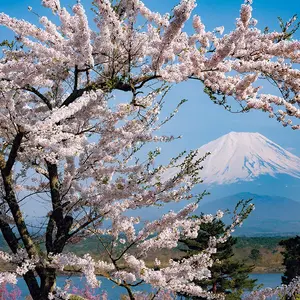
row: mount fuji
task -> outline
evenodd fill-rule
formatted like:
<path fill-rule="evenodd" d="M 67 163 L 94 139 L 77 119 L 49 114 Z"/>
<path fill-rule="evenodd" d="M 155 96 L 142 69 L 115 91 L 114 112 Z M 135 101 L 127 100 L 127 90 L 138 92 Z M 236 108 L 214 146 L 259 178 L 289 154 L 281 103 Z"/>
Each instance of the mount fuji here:
<path fill-rule="evenodd" d="M 208 152 L 212 153 L 200 164 L 204 167 L 198 172 L 203 182 L 194 188 L 193 194 L 202 193 L 204 189 L 211 194 L 200 201 L 196 214 L 205 213 L 215 213 L 219 209 L 232 211 L 239 200 L 252 199 L 256 207 L 237 234 L 256 235 L 286 235 L 300 232 L 300 218 L 298 217 L 300 209 L 300 199 L 299 195 L 300 185 L 300 158 L 286 150 L 259 133 L 239 132 L 231 132 L 199 148 L 195 160 L 204 156 Z M 179 172 L 179 167 L 174 167 L 167 170 L 162 177 L 162 182 L 172 178 Z M 147 217 L 152 218 L 160 216 L 162 212 L 161 207 L 157 208 L 147 208 Z M 163 214 L 168 210 L 177 210 L 182 208 L 183 202 L 169 204 L 164 207 Z M 184 157 L 178 163 L 182 162 Z"/>
<path fill-rule="evenodd" d="M 239 132 L 231 132 L 201 147 L 197 151 L 198 153 L 195 159 L 202 158 L 206 152 L 212 153 L 206 158 L 202 164 L 203 168 L 200 173 L 204 185 L 216 185 L 230 184 L 245 181 L 254 181 L 259 177 L 265 175 L 269 175 L 273 177 L 280 175 L 288 175 L 295 178 L 300 179 L 300 158 L 289 152 L 259 133 Z M 175 175 L 178 170 L 174 168 L 166 173 L 164 177 L 169 178 Z"/>
<path fill-rule="evenodd" d="M 300 206 L 299 192 L 300 188 L 300 158 L 291 153 L 259 133 L 239 132 L 231 132 L 199 148 L 195 160 L 201 158 L 208 152 L 212 153 L 202 163 L 203 168 L 199 173 L 204 182 L 194 189 L 201 191 L 205 189 L 212 194 L 200 201 L 199 212 L 214 213 L 219 209 L 232 211 L 239 200 L 252 198 L 256 207 L 237 234 L 256 235 L 286 235 L 300 232 L 300 220 L 299 216 Z M 173 168 L 166 173 L 166 178 L 173 177 L 179 169 Z"/>

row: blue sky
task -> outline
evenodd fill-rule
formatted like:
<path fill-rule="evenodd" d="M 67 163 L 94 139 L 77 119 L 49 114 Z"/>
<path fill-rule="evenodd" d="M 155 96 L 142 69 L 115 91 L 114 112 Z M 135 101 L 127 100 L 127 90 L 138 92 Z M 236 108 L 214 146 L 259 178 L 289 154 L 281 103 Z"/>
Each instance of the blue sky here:
<path fill-rule="evenodd" d="M 278 122 L 273 119 L 269 119 L 266 113 L 258 112 L 254 111 L 247 114 L 232 114 L 226 111 L 221 107 L 214 105 L 202 91 L 202 87 L 200 83 L 196 82 L 186 82 L 173 87 L 167 98 L 167 110 L 175 106 L 181 99 L 185 98 L 189 100 L 182 108 L 175 119 L 164 127 L 163 132 L 176 135 L 183 135 L 182 139 L 169 144 L 164 147 L 163 157 L 169 157 L 176 154 L 178 151 L 197 148 L 208 142 L 232 131 L 240 131 L 259 132 L 283 147 L 288 149 L 300 157 L 300 136 L 298 131 L 293 131 L 288 128 L 283 128 Z M 206 25 L 207 29 L 211 30 L 218 26 L 225 25 L 225 33 L 234 28 L 235 17 L 238 17 L 240 6 L 243 2 L 242 0 L 200 0 L 194 12 L 199 15 Z M 254 0 L 253 8 L 254 8 L 253 16 L 259 21 L 258 26 L 262 29 L 267 25 L 271 30 L 278 29 L 277 17 L 280 16 L 286 20 L 296 13 L 300 14 L 300 6 L 298 0 Z M 12 1 L 0 0 L 0 10 L 12 16 L 25 19 L 37 23 L 38 19 L 35 15 L 27 11 L 27 5 L 32 6 L 34 11 L 41 15 L 46 14 L 50 17 L 49 10 L 40 7 L 40 0 L 18 0 Z M 174 0 L 144 0 L 145 4 L 155 11 L 164 12 L 170 11 L 178 2 Z M 0 28 L 1 40 L 7 38 L 11 38 L 13 35 L 3 28 Z M 61 3 L 66 6 L 71 6 L 77 1 L 62 0 Z M 87 0 L 82 0 L 83 5 L 88 9 L 91 1 Z M 189 30 L 189 24 L 186 29 Z"/>

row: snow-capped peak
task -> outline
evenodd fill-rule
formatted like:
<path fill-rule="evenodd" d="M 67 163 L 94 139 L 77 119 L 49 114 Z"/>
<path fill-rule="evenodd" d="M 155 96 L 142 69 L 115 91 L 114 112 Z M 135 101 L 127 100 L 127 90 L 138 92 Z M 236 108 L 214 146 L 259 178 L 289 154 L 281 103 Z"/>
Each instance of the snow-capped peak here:
<path fill-rule="evenodd" d="M 198 149 L 198 158 L 202 157 L 207 152 L 212 152 L 203 163 L 203 169 L 200 173 L 204 183 L 209 184 L 215 183 L 220 184 L 231 183 L 239 181 L 251 181 L 261 175 L 267 175 L 276 176 L 276 174 L 287 174 L 294 177 L 300 178 L 300 158 L 285 150 L 281 147 L 259 133 L 239 132 L 232 132 L 206 144 Z M 176 173 L 175 168 L 167 173 L 168 179 Z"/>

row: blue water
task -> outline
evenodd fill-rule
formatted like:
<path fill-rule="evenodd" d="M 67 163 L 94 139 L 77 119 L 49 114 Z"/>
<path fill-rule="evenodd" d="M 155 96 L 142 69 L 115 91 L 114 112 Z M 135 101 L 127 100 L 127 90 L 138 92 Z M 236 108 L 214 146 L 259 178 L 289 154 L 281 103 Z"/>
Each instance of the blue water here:
<path fill-rule="evenodd" d="M 101 293 L 106 290 L 109 300 L 115 300 L 120 299 L 122 294 L 126 294 L 126 290 L 123 288 L 116 285 L 112 283 L 108 280 L 101 277 L 101 287 L 95 290 L 95 294 Z M 281 284 L 281 278 L 282 274 L 278 273 L 271 273 L 269 274 L 252 274 L 249 276 L 253 279 L 257 279 L 257 284 L 262 284 L 266 287 L 270 287 L 272 288 L 277 286 Z M 19 279 L 17 284 L 21 291 L 22 292 L 21 299 L 26 299 L 24 298 L 28 295 L 28 291 L 25 283 L 23 279 Z M 77 288 L 83 288 L 86 282 L 80 277 L 72 277 L 72 281 Z M 134 289 L 137 291 L 142 291 L 148 293 L 153 291 L 150 286 L 146 284 L 143 284 Z M 64 283 L 70 277 L 66 276 L 59 276 L 57 282 L 57 286 L 63 287 Z"/>
<path fill-rule="evenodd" d="M 251 274 L 249 277 L 252 279 L 257 279 L 257 284 L 263 284 L 263 288 L 267 288 L 268 287 L 273 288 L 278 286 L 281 285 L 281 278 L 282 274 L 280 273 L 272 273 L 268 274 Z"/>
<path fill-rule="evenodd" d="M 108 300 L 115 300 L 120 299 L 122 294 L 127 294 L 126 290 L 122 287 L 121 287 L 102 277 L 98 277 L 101 282 L 100 287 L 94 290 L 94 295 L 101 294 L 106 291 L 108 295 Z M 74 277 L 64 276 L 59 276 L 57 280 L 57 287 L 63 287 L 67 279 L 72 279 L 73 286 L 80 289 L 84 288 L 86 283 L 85 279 L 78 276 Z M 21 299 L 25 299 L 25 298 L 29 293 L 25 282 L 21 277 L 18 281 L 17 285 L 21 291 Z M 134 291 L 139 291 L 149 293 L 154 292 L 150 285 L 146 284 L 142 284 L 137 287 L 131 289 Z"/>

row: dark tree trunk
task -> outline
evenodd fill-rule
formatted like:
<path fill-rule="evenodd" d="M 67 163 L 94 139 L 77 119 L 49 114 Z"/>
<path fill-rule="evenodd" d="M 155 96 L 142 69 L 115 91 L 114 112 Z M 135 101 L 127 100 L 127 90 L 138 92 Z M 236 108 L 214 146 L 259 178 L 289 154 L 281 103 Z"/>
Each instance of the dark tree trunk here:
<path fill-rule="evenodd" d="M 29 258 L 35 257 L 39 257 L 39 253 L 34 242 L 33 238 L 29 232 L 21 211 L 17 198 L 15 194 L 12 170 L 24 133 L 19 131 L 14 140 L 7 160 L 6 162 L 4 156 L 0 154 L 0 171 L 3 182 L 5 193 L 5 199 L 13 216 L 20 238 L 18 239 L 9 224 L 0 219 L 0 228 L 7 243 L 14 254 L 17 254 L 18 250 L 24 245 Z M 62 252 L 69 237 L 69 231 L 73 223 L 73 216 L 64 216 L 64 211 L 62 206 L 59 188 L 60 186 L 57 165 L 53 164 L 47 162 L 51 193 L 52 209 L 53 207 L 52 215 L 50 216 L 46 234 L 46 248 L 48 255 L 50 252 L 57 254 Z M 28 272 L 23 276 L 33 300 L 48 300 L 49 293 L 54 291 L 56 284 L 56 269 L 47 267 L 40 264 L 35 268 L 36 274 L 33 270 Z M 39 285 L 36 275 L 41 279 Z M 57 229 L 55 237 L 53 237 L 55 228 Z M 22 241 L 23 245 L 20 244 Z"/>
<path fill-rule="evenodd" d="M 42 299 L 40 296 L 40 288 L 38 284 L 37 280 L 33 271 L 28 271 L 23 277 L 25 281 L 28 288 L 30 294 L 33 299 L 34 300 Z M 46 297 L 45 299 L 47 299 Z"/>
<path fill-rule="evenodd" d="M 212 291 L 215 295 L 217 292 L 217 284 L 215 281 L 213 284 Z"/>
<path fill-rule="evenodd" d="M 51 291 L 52 293 L 55 288 L 56 284 L 56 270 L 53 268 L 47 268 L 43 270 L 43 274 L 39 277 L 41 277 L 40 294 L 40 299 L 43 300 L 48 300 L 48 296 Z"/>

